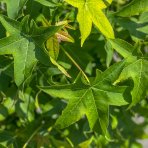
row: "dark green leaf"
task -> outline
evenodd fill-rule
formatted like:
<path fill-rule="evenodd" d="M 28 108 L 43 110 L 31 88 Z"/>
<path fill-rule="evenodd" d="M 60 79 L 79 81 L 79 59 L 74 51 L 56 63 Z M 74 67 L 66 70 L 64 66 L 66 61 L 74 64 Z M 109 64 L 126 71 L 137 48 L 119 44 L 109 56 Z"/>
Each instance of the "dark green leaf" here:
<path fill-rule="evenodd" d="M 48 63 L 48 56 L 45 51 L 44 43 L 46 40 L 57 32 L 60 27 L 53 27 L 55 26 L 47 27 L 37 27 L 33 20 L 32 22 L 31 20 L 31 27 L 29 27 L 28 21 L 28 17 L 24 18 L 21 23 L 13 20 L 1 15 L 0 20 L 3 25 L 10 34 L 11 35 L 7 37 L 0 40 L 0 55 L 7 54 L 12 54 L 14 59 L 14 77 L 15 81 L 18 86 L 30 75 L 32 70 L 34 66 L 37 62 L 39 60 L 44 63 Z"/>

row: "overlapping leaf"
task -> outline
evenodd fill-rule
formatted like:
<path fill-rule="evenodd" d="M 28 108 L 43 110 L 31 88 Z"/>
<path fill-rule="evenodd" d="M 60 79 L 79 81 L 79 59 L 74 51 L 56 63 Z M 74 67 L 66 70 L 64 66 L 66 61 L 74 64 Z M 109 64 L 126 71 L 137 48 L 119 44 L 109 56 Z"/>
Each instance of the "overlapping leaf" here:
<path fill-rule="evenodd" d="M 146 97 L 146 92 L 148 88 L 148 61 L 144 59 L 141 59 L 137 60 L 132 63 L 125 68 L 122 72 L 118 80 L 119 81 L 123 81 L 128 79 L 132 79 L 134 83 L 133 91 L 132 89 L 131 93 L 132 97 L 132 102 L 130 106 L 132 106 L 139 102 Z"/>
<path fill-rule="evenodd" d="M 119 39 L 114 39 L 116 40 L 109 40 L 109 41 L 112 45 L 113 48 L 121 55 L 125 58 L 126 58 L 130 59 L 128 61 L 127 67 L 125 67 L 123 71 L 122 71 L 120 76 L 119 77 L 118 81 L 124 81 L 130 79 L 132 79 L 134 83 L 134 84 L 133 88 L 131 92 L 132 98 L 132 102 L 130 106 L 132 106 L 139 102 L 146 97 L 146 93 L 148 86 L 148 68 L 147 70 L 148 65 L 148 61 L 142 58 L 139 59 L 137 54 L 134 55 L 134 51 L 136 54 L 135 47 L 123 40 Z"/>
<path fill-rule="evenodd" d="M 143 12 L 148 11 L 148 1 L 146 0 L 132 0 L 132 2 L 127 5 L 128 6 L 123 7 L 120 11 L 116 13 L 118 16 L 126 17 L 130 17 L 131 16 L 136 15 Z"/>
<path fill-rule="evenodd" d="M 14 19 L 14 18 L 18 17 L 19 14 L 22 10 L 24 6 L 27 2 L 29 0 L 4 0 L 2 1 L 6 2 L 7 6 L 7 12 L 9 17 Z"/>
<path fill-rule="evenodd" d="M 58 31 L 60 27 L 53 26 L 49 27 L 37 27 L 34 21 L 31 21 L 30 26 L 28 22 L 28 17 L 24 18 L 21 23 L 17 21 L 15 21 L 5 16 L 0 15 L 0 20 L 3 25 L 10 35 L 10 36 L 7 37 L 0 40 L 0 55 L 8 54 L 12 54 L 14 59 L 14 77 L 15 81 L 18 86 L 31 74 L 32 69 L 39 59 L 43 63 L 47 64 L 49 62 L 47 54 L 45 52 L 44 46 L 44 42 Z"/>
<path fill-rule="evenodd" d="M 131 56 L 132 56 L 132 51 L 133 53 L 134 47 L 132 45 L 121 39 L 115 39 L 111 40 L 112 39 L 108 40 L 111 44 L 114 49 L 122 56 L 125 58 L 127 58 Z"/>
<path fill-rule="evenodd" d="M 102 0 L 97 1 L 95 0 L 86 0 L 88 1 L 82 0 L 65 0 L 65 1 L 73 6 L 78 8 L 78 12 L 77 19 L 79 23 L 80 27 L 81 35 L 81 46 L 82 46 L 84 42 L 89 35 L 91 31 L 92 25 L 92 23 L 94 23 L 96 27 L 100 30 L 105 37 L 110 38 L 114 38 L 114 33 L 112 27 L 107 18 L 103 12 L 102 9 L 106 8 L 106 6 Z M 110 4 L 110 1 L 109 2 Z"/>
<path fill-rule="evenodd" d="M 81 119 L 83 115 L 86 115 L 91 129 L 95 129 L 100 124 L 101 127 L 104 134 L 106 134 L 106 132 L 108 125 L 108 117 L 109 105 L 114 105 L 119 106 L 128 104 L 124 99 L 124 97 L 125 87 L 114 86 L 113 83 L 118 77 L 124 66 L 124 62 L 121 62 L 114 65 L 104 72 L 102 74 L 99 70 L 95 79 L 95 80 L 92 81 L 90 85 L 84 84 L 79 81 L 76 83 L 69 85 L 60 86 L 40 87 L 40 89 L 49 94 L 53 96 L 54 96 L 65 99 L 69 102 L 67 106 L 64 110 L 62 114 L 59 118 L 56 123 L 60 128 L 64 128 L 72 124 Z"/>
<path fill-rule="evenodd" d="M 54 2 L 45 0 L 44 0 L 34 0 L 39 3 L 40 3 L 45 6 L 51 7 L 55 7 L 59 5 L 55 3 Z"/>

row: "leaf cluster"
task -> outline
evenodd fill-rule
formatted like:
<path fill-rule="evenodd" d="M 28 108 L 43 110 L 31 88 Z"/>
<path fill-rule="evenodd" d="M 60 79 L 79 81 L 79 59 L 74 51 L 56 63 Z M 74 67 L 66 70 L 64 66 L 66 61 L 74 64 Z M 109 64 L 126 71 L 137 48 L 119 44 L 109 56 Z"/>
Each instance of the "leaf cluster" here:
<path fill-rule="evenodd" d="M 105 147 L 142 148 L 141 140 L 148 138 L 147 128 L 148 126 L 147 114 L 148 110 L 148 42 L 148 0 L 133 0 L 129 1 L 125 0 L 120 1 L 118 0 L 0 0 L 0 101 L 0 147 L 21 147 L 25 148 L 40 147 L 62 147 L 67 148 L 76 147 L 80 148 L 91 147 Z"/>

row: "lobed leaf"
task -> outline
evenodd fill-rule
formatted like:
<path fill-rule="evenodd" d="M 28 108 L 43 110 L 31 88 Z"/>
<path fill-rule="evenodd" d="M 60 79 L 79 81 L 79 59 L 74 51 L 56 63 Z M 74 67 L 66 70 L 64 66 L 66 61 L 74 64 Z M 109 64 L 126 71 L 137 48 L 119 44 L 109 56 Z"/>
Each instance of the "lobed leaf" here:
<path fill-rule="evenodd" d="M 128 79 L 132 79 L 134 83 L 134 84 L 133 88 L 131 92 L 132 98 L 132 102 L 130 106 L 131 107 L 139 102 L 146 97 L 146 93 L 148 86 L 148 68 L 147 70 L 148 65 L 148 61 L 144 59 L 141 59 L 137 60 L 130 64 L 124 69 L 119 77 L 118 81 L 123 81 Z"/>
<path fill-rule="evenodd" d="M 86 115 L 87 118 L 91 129 L 95 129 L 99 123 L 101 127 L 104 134 L 106 134 L 106 132 L 108 125 L 109 121 L 108 117 L 109 105 L 113 105 L 117 106 L 126 105 L 129 103 L 124 100 L 124 94 L 126 87 L 121 87 L 112 85 L 114 81 L 115 81 L 122 70 L 124 66 L 124 62 L 120 62 L 120 63 L 114 65 L 104 72 L 102 73 L 98 73 L 95 80 L 90 83 L 92 84 L 89 85 L 81 83 L 78 82 L 70 85 L 56 86 L 44 87 L 40 87 L 40 89 L 50 95 L 68 100 L 68 104 L 67 106 L 62 113 L 62 114 L 58 119 L 56 123 L 57 126 L 61 128 L 65 128 L 65 127 L 69 126 L 82 118 L 83 115 Z"/>
<path fill-rule="evenodd" d="M 79 23 L 80 27 L 81 37 L 81 46 L 83 46 L 83 44 L 86 39 L 89 35 L 91 31 L 92 25 L 93 22 L 96 26 L 101 32 L 105 37 L 113 39 L 114 37 L 114 33 L 111 25 L 104 13 L 103 14 L 102 9 L 106 8 L 106 7 L 105 3 L 101 0 L 98 1 L 94 0 L 87 0 L 89 1 L 81 0 L 82 1 L 74 0 L 64 0 L 73 6 L 78 8 L 78 12 L 77 19 Z"/>
<path fill-rule="evenodd" d="M 30 75 L 32 70 L 34 66 L 37 62 L 39 60 L 42 62 L 48 63 L 48 56 L 45 51 L 44 46 L 44 42 L 50 37 L 56 33 L 56 32 L 61 28 L 57 26 L 53 27 L 37 27 L 35 23 L 33 22 L 32 21 L 33 25 L 29 30 L 25 28 L 24 27 L 28 21 L 28 19 L 26 16 L 24 19 L 21 23 L 13 20 L 5 16 L 0 15 L 0 20 L 5 28 L 7 29 L 10 34 L 10 36 L 2 39 L 0 39 L 0 55 L 9 54 L 13 55 L 14 61 L 14 77 L 15 81 L 18 86 L 21 85 L 24 80 Z"/>

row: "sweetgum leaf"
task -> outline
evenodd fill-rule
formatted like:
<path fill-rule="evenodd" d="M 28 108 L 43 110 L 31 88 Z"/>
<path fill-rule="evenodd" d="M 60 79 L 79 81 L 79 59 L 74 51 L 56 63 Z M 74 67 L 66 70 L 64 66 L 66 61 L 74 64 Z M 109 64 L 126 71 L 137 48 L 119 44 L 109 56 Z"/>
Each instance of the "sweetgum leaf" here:
<path fill-rule="evenodd" d="M 121 9 L 121 10 L 116 13 L 116 15 L 124 17 L 128 17 L 139 14 L 140 13 L 148 11 L 148 0 L 132 0 L 132 2 L 127 5 Z"/>
<path fill-rule="evenodd" d="M 49 61 L 49 59 L 44 46 L 44 42 L 50 37 L 56 33 L 60 28 L 60 26 L 42 27 L 37 27 L 37 26 L 33 20 L 31 21 L 30 26 L 28 22 L 28 17 L 26 17 L 20 22 L 11 19 L 5 16 L 0 15 L 0 21 L 3 25 L 10 35 L 10 36 L 0 39 L 0 55 L 10 54 L 13 55 L 14 61 L 14 77 L 15 81 L 18 86 L 30 75 L 32 70 L 34 66 L 37 62 L 39 60 L 44 63 L 47 64 Z"/>
<path fill-rule="evenodd" d="M 138 59 L 140 60 L 135 60 L 134 62 L 130 64 L 124 69 L 119 77 L 118 81 L 123 81 L 128 79 L 132 79 L 134 83 L 134 86 L 132 91 L 131 92 L 132 98 L 132 102 L 130 106 L 130 107 L 134 105 L 139 102 L 146 97 L 146 93 L 148 86 L 148 61 L 144 59 Z"/>
<path fill-rule="evenodd" d="M 73 84 L 60 86 L 40 87 L 41 90 L 53 96 L 65 99 L 69 102 L 67 106 L 62 113 L 62 114 L 58 119 L 56 123 L 56 125 L 60 127 L 60 128 L 64 128 L 76 122 L 81 119 L 84 114 L 87 118 L 91 129 L 93 129 L 93 130 L 100 124 L 101 127 L 104 134 L 106 134 L 107 126 L 108 128 L 109 118 L 108 120 L 109 105 L 113 105 L 118 106 L 129 104 L 124 99 L 124 94 L 126 87 L 121 86 L 123 87 L 113 85 L 113 83 L 118 77 L 124 66 L 125 62 L 121 62 L 114 65 L 102 73 L 98 70 L 96 78 L 92 81 L 91 80 L 91 84 L 85 84 L 83 83 L 78 79 L 76 83 Z"/>
<path fill-rule="evenodd" d="M 92 25 L 92 23 L 94 23 L 96 27 L 100 30 L 105 37 L 113 39 L 114 37 L 114 33 L 111 25 L 107 18 L 103 12 L 102 9 L 106 8 L 106 6 L 102 0 L 97 1 L 95 0 L 87 0 L 89 1 L 81 0 L 65 0 L 65 1 L 73 6 L 78 8 L 78 12 L 77 19 L 79 23 L 80 27 L 81 37 L 81 46 L 82 46 L 84 42 L 89 35 L 91 31 Z"/>
<path fill-rule="evenodd" d="M 134 46 L 133 46 L 129 43 L 121 39 L 110 39 L 108 40 L 112 46 L 112 48 L 114 48 L 119 54 L 125 58 L 132 57 L 134 49 Z"/>

